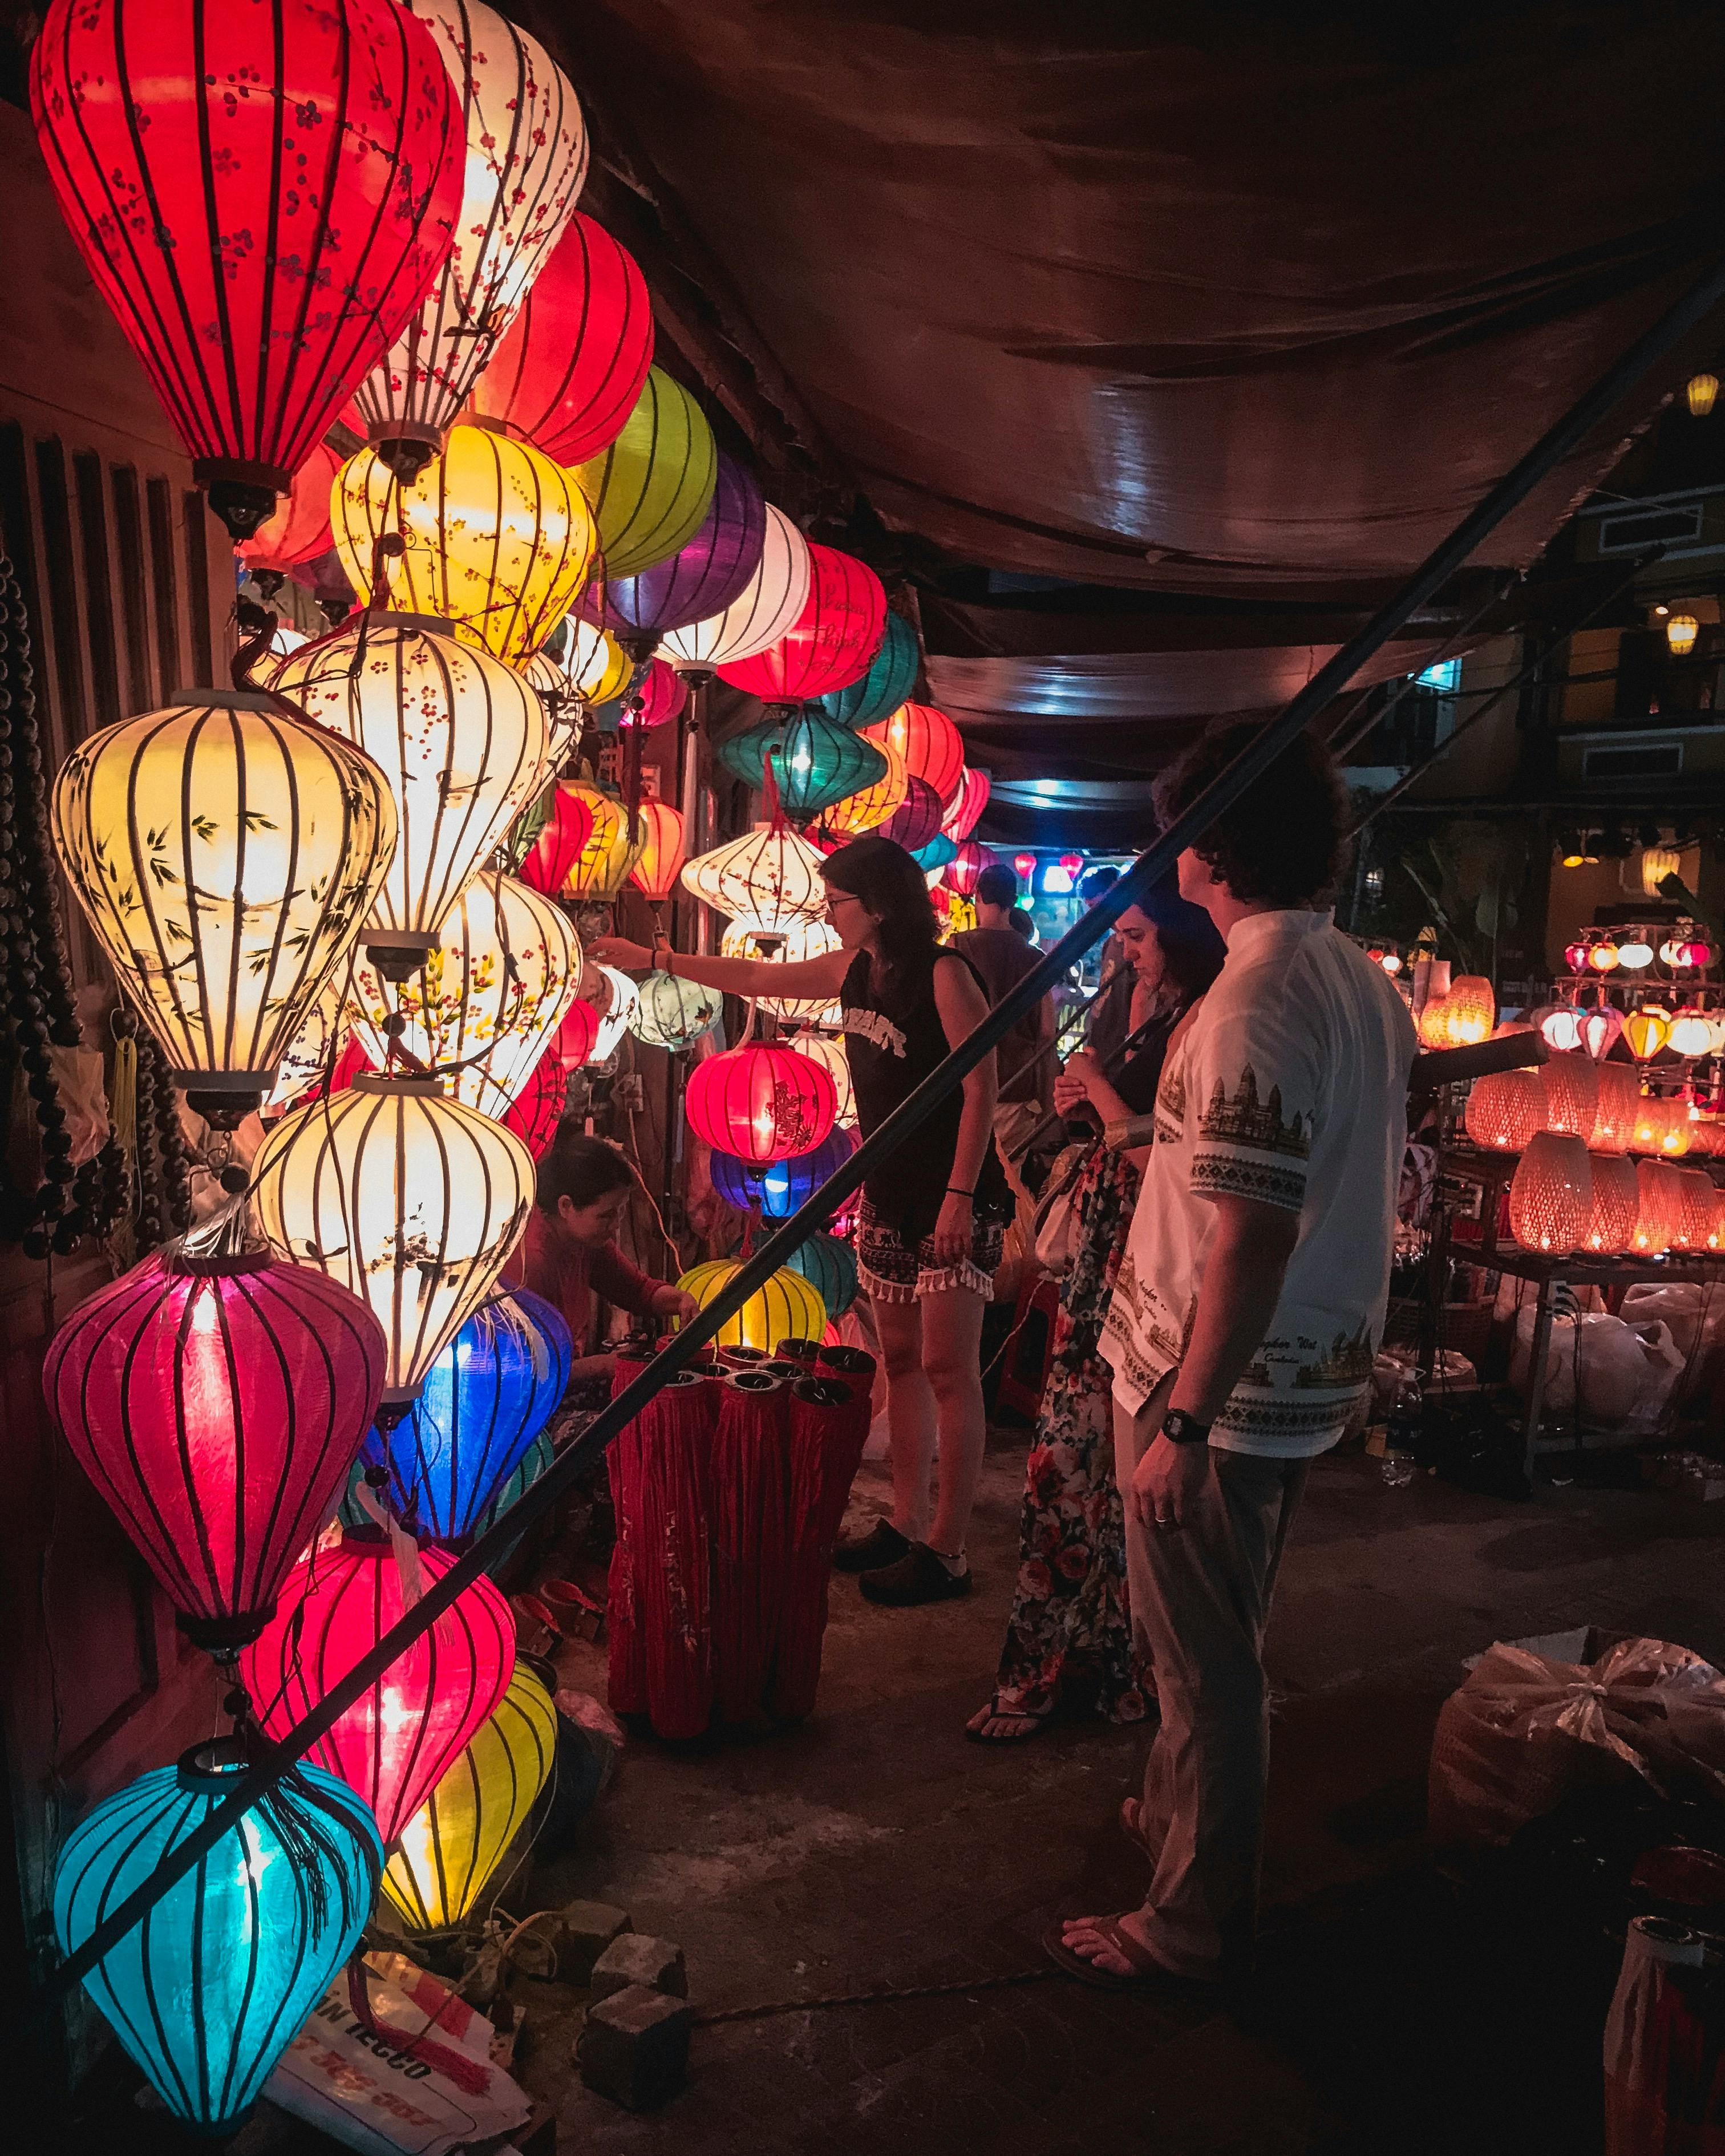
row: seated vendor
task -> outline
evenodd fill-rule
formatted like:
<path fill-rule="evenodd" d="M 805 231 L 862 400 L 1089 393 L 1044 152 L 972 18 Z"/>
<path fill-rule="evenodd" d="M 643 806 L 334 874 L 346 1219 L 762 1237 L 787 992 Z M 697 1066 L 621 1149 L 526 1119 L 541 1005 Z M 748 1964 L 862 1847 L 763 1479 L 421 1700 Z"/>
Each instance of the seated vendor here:
<path fill-rule="evenodd" d="M 523 1286 L 552 1302 L 564 1316 L 576 1346 L 572 1379 L 609 1378 L 615 1356 L 583 1353 L 591 1344 L 596 1293 L 622 1310 L 642 1317 L 686 1322 L 696 1315 L 699 1306 L 685 1290 L 644 1274 L 619 1250 L 614 1239 L 636 1183 L 634 1171 L 623 1152 L 605 1140 L 571 1131 L 559 1133 L 537 1165 L 536 1199 L 522 1240 L 505 1269 L 506 1285 Z"/>

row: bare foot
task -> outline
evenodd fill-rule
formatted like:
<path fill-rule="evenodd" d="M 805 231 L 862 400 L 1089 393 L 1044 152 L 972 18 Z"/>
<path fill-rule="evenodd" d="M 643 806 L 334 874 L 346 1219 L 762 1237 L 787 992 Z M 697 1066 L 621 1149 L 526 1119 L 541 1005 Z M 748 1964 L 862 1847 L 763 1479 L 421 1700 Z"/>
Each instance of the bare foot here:
<path fill-rule="evenodd" d="M 1001 1709 L 997 1700 L 993 1700 L 968 1720 L 966 1725 L 968 1732 L 983 1741 L 1011 1743 L 1035 1736 L 1047 1716 L 1019 1710 Z"/>
<path fill-rule="evenodd" d="M 1096 1928 L 1103 1919 L 1086 1917 L 1064 1920 L 1063 1943 L 1066 1948 L 1104 1972 L 1123 1977 L 1141 1974 Z M 1142 1917 L 1134 1911 L 1115 1918 L 1121 1928 L 1148 1949 Z"/>

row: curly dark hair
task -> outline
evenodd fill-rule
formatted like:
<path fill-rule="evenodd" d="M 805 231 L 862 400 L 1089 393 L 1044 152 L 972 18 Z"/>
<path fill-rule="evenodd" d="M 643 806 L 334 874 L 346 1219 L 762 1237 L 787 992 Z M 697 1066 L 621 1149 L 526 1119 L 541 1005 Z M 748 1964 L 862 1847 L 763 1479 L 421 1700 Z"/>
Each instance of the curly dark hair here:
<path fill-rule="evenodd" d="M 1328 904 L 1346 866 L 1348 797 L 1337 766 L 1325 746 L 1308 732 L 1301 735 L 1207 830 L 1193 850 L 1239 902 L 1291 908 L 1316 907 Z M 1238 719 L 1216 721 L 1158 779 L 1154 791 L 1155 807 L 1164 829 L 1197 798 L 1261 730 L 1259 721 Z"/>

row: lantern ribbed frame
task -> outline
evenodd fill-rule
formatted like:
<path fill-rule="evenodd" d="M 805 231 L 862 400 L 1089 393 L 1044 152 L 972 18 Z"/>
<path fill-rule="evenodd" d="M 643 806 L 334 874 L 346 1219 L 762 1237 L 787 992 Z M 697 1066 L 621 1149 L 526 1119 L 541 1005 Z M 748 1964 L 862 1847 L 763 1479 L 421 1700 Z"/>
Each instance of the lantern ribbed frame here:
<path fill-rule="evenodd" d="M 469 1316 L 485 1300 L 525 1229 L 536 1183 L 533 1158 L 518 1137 L 481 1113 L 446 1096 L 436 1080 L 366 1074 L 342 1093 L 290 1112 L 269 1133 L 254 1163 L 254 1201 L 259 1219 L 275 1249 L 299 1264 L 317 1267 L 366 1301 L 382 1325 L 388 1346 L 382 1400 L 389 1407 L 417 1397 L 424 1373 Z"/>
<path fill-rule="evenodd" d="M 547 1048 L 536 1065 L 526 1083 L 503 1120 L 506 1127 L 521 1139 L 536 1163 L 541 1159 L 554 1137 L 567 1106 L 568 1079 L 563 1065 L 553 1050 Z"/>
<path fill-rule="evenodd" d="M 807 1279 L 819 1294 L 829 1322 L 843 1316 L 855 1301 L 859 1287 L 857 1260 L 850 1244 L 834 1236 L 818 1231 L 810 1235 L 786 1260 L 787 1267 Z"/>
<path fill-rule="evenodd" d="M 686 1049 L 713 1030 L 723 1019 L 723 999 L 721 993 L 679 976 L 655 971 L 640 983 L 636 1007 L 629 1019 L 629 1030 L 644 1044 L 674 1053 Z"/>
<path fill-rule="evenodd" d="M 1689 1061 L 1713 1051 L 1714 1030 L 1707 1016 L 1701 1010 L 1689 1007 L 1678 1009 L 1672 1016 L 1666 1045 L 1674 1053 Z"/>
<path fill-rule="evenodd" d="M 1592 1207 L 1592 1174 L 1584 1139 L 1574 1135 L 1548 1131 L 1536 1134 L 1527 1146 L 1509 1188 L 1511 1230 L 1521 1247 L 1542 1255 L 1566 1255 L 1581 1247 Z"/>
<path fill-rule="evenodd" d="M 931 785 L 942 806 L 942 817 L 956 798 L 965 768 L 963 740 L 948 715 L 931 705 L 907 702 L 881 721 L 864 729 L 865 737 L 880 745 L 889 744 L 899 752 L 909 776 Z"/>
<path fill-rule="evenodd" d="M 273 0 L 242 8 L 194 0 L 164 11 L 54 0 L 31 53 L 31 101 L 48 173 L 75 243 L 192 459 L 194 479 L 288 493 L 357 381 L 388 347 L 448 258 L 459 211 L 465 159 L 459 105 L 433 38 L 408 10 L 383 0 L 336 0 L 314 9 Z"/>
<path fill-rule="evenodd" d="M 398 1041 L 406 1052 L 447 1081 L 449 1096 L 501 1121 L 521 1093 L 575 997 L 583 963 L 580 943 L 566 916 L 553 901 L 517 879 L 490 869 L 475 876 L 447 916 L 422 968 L 400 984 L 387 983 L 362 956 L 353 967 L 355 1032 L 373 1064 L 382 1069 L 388 1060 L 389 1037 L 382 1029 L 393 1014 L 407 1020 Z"/>
<path fill-rule="evenodd" d="M 758 1209 L 767 1219 L 787 1219 L 858 1149 L 859 1139 L 855 1129 L 835 1127 L 811 1153 L 764 1165 L 744 1161 L 716 1148 L 710 1156 L 710 1176 L 716 1191 L 730 1204 L 742 1210 Z"/>
<path fill-rule="evenodd" d="M 837 1101 L 835 1127 L 850 1131 L 857 1128 L 858 1115 L 845 1042 L 842 1035 L 816 1032 L 806 1026 L 797 1033 L 794 1044 L 798 1051 L 823 1063 L 834 1080 Z"/>
<path fill-rule="evenodd" d="M 945 867 L 943 880 L 947 887 L 965 899 L 973 899 L 980 875 L 988 868 L 995 865 L 998 858 L 990 849 L 971 838 L 957 842 L 957 850 L 952 860 Z"/>
<path fill-rule="evenodd" d="M 1537 1014 L 1538 1029 L 1548 1047 L 1558 1055 L 1580 1051 L 1584 1047 L 1585 1020 L 1589 1014 L 1573 1004 L 1563 1004 Z"/>
<path fill-rule="evenodd" d="M 1491 981 L 1484 976 L 1461 975 L 1455 978 L 1445 1002 L 1449 1045 L 1453 1046 L 1476 1045 L 1491 1038 L 1497 1022 L 1497 998 Z"/>
<path fill-rule="evenodd" d="M 613 703 L 594 709 L 594 721 L 602 732 L 619 732 L 628 726 L 650 729 L 680 716 L 687 706 L 690 694 L 686 680 L 656 657 L 636 674 L 634 679 Z"/>
<path fill-rule="evenodd" d="M 610 1000 L 598 1016 L 594 1043 L 588 1061 L 598 1066 L 608 1063 L 632 1024 L 639 1004 L 639 991 L 633 979 L 616 968 L 601 964 L 597 969 L 607 984 Z"/>
<path fill-rule="evenodd" d="M 514 1671 L 516 1645 L 513 1613 L 500 1590 L 483 1577 L 462 1591 L 336 1721 L 305 1755 L 347 1784 L 370 1808 L 387 1849 L 500 1702 Z M 280 1739 L 305 1717 L 406 1613 L 402 1569 L 389 1539 L 374 1529 L 347 1531 L 335 1547 L 321 1547 L 298 1567 L 285 1587 L 277 1614 L 259 1640 L 242 1652 L 239 1671 L 267 1734 Z M 444 1551 L 423 1548 L 416 1558 L 425 1584 L 434 1583 L 457 1561 Z"/>
<path fill-rule="evenodd" d="M 878 834 L 914 855 L 940 834 L 941 802 L 933 787 L 919 777 L 908 777 L 905 798 L 890 817 L 878 827 Z"/>
<path fill-rule="evenodd" d="M 408 485 L 399 481 L 372 449 L 363 450 L 343 465 L 331 496 L 331 522 L 336 553 L 362 604 L 378 598 L 403 611 L 443 620 L 459 639 L 507 662 L 521 663 L 553 634 L 584 586 L 595 555 L 597 536 L 590 509 L 572 477 L 530 446 L 482 427 L 451 426 L 444 448 Z M 384 593 L 376 593 L 372 575 L 378 540 L 399 536 L 404 551 L 383 561 Z"/>
<path fill-rule="evenodd" d="M 827 547 L 809 544 L 810 579 L 808 598 L 795 623 L 773 644 L 750 657 L 721 665 L 716 670 L 727 683 L 768 702 L 795 706 L 849 685 L 865 671 L 886 631 L 885 589 L 875 572 L 853 557 Z"/>
<path fill-rule="evenodd" d="M 942 827 L 947 835 L 961 844 L 971 836 L 989 799 L 991 787 L 988 773 L 966 766 Z"/>
<path fill-rule="evenodd" d="M 290 1106 L 324 1081 L 346 1050 L 351 1024 L 352 970 L 343 967 L 328 980 L 281 1059 L 275 1082 L 263 1106 L 266 1116 Z"/>
<path fill-rule="evenodd" d="M 1594 1126 L 1589 1142 L 1591 1152 L 1621 1156 L 1630 1152 L 1640 1103 L 1639 1082 L 1632 1067 L 1619 1063 L 1604 1062 L 1598 1064 L 1599 1086 Z"/>
<path fill-rule="evenodd" d="M 390 948 L 421 955 L 434 947 L 449 911 L 531 795 L 547 753 L 544 706 L 519 675 L 490 654 L 455 639 L 447 623 L 415 615 L 362 615 L 328 639 L 293 654 L 275 670 L 273 685 L 316 722 L 362 747 L 380 766 L 397 808 L 399 836 L 362 935 L 367 949 Z"/>
<path fill-rule="evenodd" d="M 378 1404 L 388 1350 L 377 1319 L 361 1299 L 319 1272 L 259 1255 L 236 1258 L 146 1260 L 82 1301 L 52 1338 L 43 1369 L 44 1392 L 74 1456 L 141 1553 L 190 1636 L 206 1647 L 228 1649 L 255 1636 L 274 1609 L 280 1584 L 326 1517 Z"/>
<path fill-rule="evenodd" d="M 788 1267 L 781 1267 L 722 1325 L 713 1342 L 719 1348 L 742 1346 L 757 1348 L 770 1356 L 780 1340 L 822 1337 L 829 1317 L 818 1290 L 812 1282 Z M 726 1287 L 742 1268 L 737 1260 L 716 1260 L 700 1265 L 681 1276 L 676 1284 L 704 1307 Z"/>
<path fill-rule="evenodd" d="M 704 675 L 726 665 L 747 659 L 774 644 L 798 619 L 809 595 L 810 552 L 802 533 L 781 511 L 770 503 L 767 505 L 761 562 L 743 591 L 721 613 L 667 633 L 661 639 L 660 652 L 678 670 Z"/>
<path fill-rule="evenodd" d="M 757 1164 L 799 1156 L 817 1147 L 834 1127 L 837 1108 L 836 1090 L 824 1064 L 783 1045 L 754 1043 L 704 1060 L 690 1075 L 685 1091 L 685 1112 L 696 1135 L 711 1147 Z"/>
<path fill-rule="evenodd" d="M 480 416 L 497 421 L 566 468 L 591 459 L 614 440 L 639 399 L 653 356 L 655 333 L 649 289 L 635 260 L 603 227 L 578 210 L 548 254 L 474 387 L 473 407 Z"/>
<path fill-rule="evenodd" d="M 769 760 L 784 814 L 793 824 L 804 824 L 839 801 L 886 778 L 891 768 L 888 759 L 870 741 L 824 715 L 819 706 L 803 706 L 781 724 L 771 720 L 724 742 L 717 754 L 723 767 L 752 788 L 762 789 Z"/>
<path fill-rule="evenodd" d="M 234 552 L 249 570 L 284 572 L 331 551 L 333 542 L 330 516 L 331 492 L 341 461 L 336 450 L 320 442 L 295 473 L 288 495 L 279 500 L 277 508 L 250 536 L 236 542 Z"/>
<path fill-rule="evenodd" d="M 826 900 L 821 856 L 808 841 L 783 824 L 757 824 L 749 832 L 688 862 L 680 872 L 681 885 L 689 893 L 726 916 L 749 920 L 768 930 L 787 930 L 798 923 L 824 921 Z"/>
<path fill-rule="evenodd" d="M 665 802 L 644 798 L 634 811 L 639 833 L 639 850 L 629 878 L 649 901 L 664 902 L 675 891 L 685 860 L 684 823 L 680 813 Z"/>
<path fill-rule="evenodd" d="M 912 693 L 922 664 L 922 652 L 916 630 L 908 619 L 888 609 L 881 642 L 865 674 L 844 688 L 826 693 L 819 701 L 829 717 L 848 728 L 863 728 L 893 715 Z"/>
<path fill-rule="evenodd" d="M 1465 1126 L 1470 1142 L 1486 1150 L 1520 1152 L 1546 1123 L 1545 1091 L 1538 1071 L 1522 1069 L 1489 1075 L 1475 1081 L 1465 1107 Z"/>
<path fill-rule="evenodd" d="M 629 578 L 675 555 L 696 536 L 712 504 L 717 478 L 717 451 L 711 427 L 690 391 L 661 369 L 649 367 L 636 403 L 618 433 L 603 451 L 573 468 L 570 475 L 592 508 L 606 578 Z"/>
<path fill-rule="evenodd" d="M 76 898 L 180 1084 L 254 1105 L 272 1086 L 279 1064 L 385 886 L 397 840 L 397 813 L 384 771 L 348 743 L 279 713 L 261 693 L 199 690 L 165 708 L 108 726 L 76 746 L 56 779 L 50 807 L 54 836 Z"/>
<path fill-rule="evenodd" d="M 1640 1211 L 1640 1190 L 1635 1165 L 1621 1155 L 1591 1154 L 1592 1193 L 1588 1219 L 1579 1248 L 1589 1255 L 1612 1256 L 1623 1255 L 1633 1249 L 1635 1227 Z"/>
<path fill-rule="evenodd" d="M 829 807 L 818 820 L 822 832 L 837 842 L 877 830 L 889 820 L 908 798 L 911 781 L 901 756 L 888 744 L 885 750 L 889 767 L 886 775 Z"/>
<path fill-rule="evenodd" d="M 560 669 L 567 691 L 593 707 L 619 699 L 629 686 L 636 665 L 611 633 L 572 613 L 565 619 L 567 637 L 562 659 L 551 662 Z"/>
<path fill-rule="evenodd" d="M 1579 1045 L 1596 1064 L 1603 1064 L 1622 1033 L 1623 1024 L 1621 1015 L 1612 1004 L 1604 1004 L 1589 1009 L 1581 1017 L 1579 1026 Z"/>
<path fill-rule="evenodd" d="M 839 935 L 824 919 L 798 921 L 787 927 L 774 927 L 749 918 L 737 918 L 726 924 L 721 938 L 721 956 L 795 965 L 840 949 Z M 785 1022 L 838 1024 L 842 1007 L 838 998 L 778 996 L 763 993 L 757 998 L 761 1010 Z M 799 1035 L 796 1045 L 801 1053 L 803 1042 Z"/>
<path fill-rule="evenodd" d="M 673 554 L 630 576 L 612 572 L 584 598 L 581 610 L 621 637 L 655 642 L 665 634 L 722 612 L 747 589 L 760 564 L 764 540 L 766 506 L 759 487 L 748 470 L 721 452 L 716 454 L 715 485 L 708 511 L 693 536 Z"/>
<path fill-rule="evenodd" d="M 1676 1169 L 1676 1189 L 1673 1215 L 1672 1247 L 1693 1253 L 1707 1249 L 1717 1211 L 1717 1193 L 1711 1178 L 1701 1168 Z"/>
<path fill-rule="evenodd" d="M 387 1471 L 382 1501 L 423 1541 L 459 1545 L 472 1535 L 500 1488 L 558 1407 L 566 1388 L 573 1351 L 568 1325 L 550 1302 L 523 1288 L 494 1295 L 467 1319 L 428 1369 L 420 1394 L 408 1414 L 388 1431 L 370 1428 L 359 1445 L 361 1460 Z"/>
<path fill-rule="evenodd" d="M 411 1931 L 439 1931 L 460 1925 L 471 1915 L 553 1771 L 558 1720 L 552 1697 L 533 1670 L 518 1664 L 504 1697 L 439 1782 L 425 1804 L 404 1826 L 382 1874 L 382 1892 Z"/>
<path fill-rule="evenodd" d="M 560 785 L 552 789 L 545 821 L 520 862 L 516 873 L 521 881 L 545 895 L 554 896 L 562 890 L 594 833 L 596 818 L 590 801 L 573 787 Z"/>
<path fill-rule="evenodd" d="M 1677 1226 L 1677 1212 L 1681 1194 L 1676 1187 L 1677 1171 L 1658 1159 L 1642 1159 L 1635 1163 L 1639 1190 L 1638 1214 L 1630 1247 L 1637 1255 L 1659 1255 L 1670 1248 Z"/>
<path fill-rule="evenodd" d="M 1622 1037 L 1638 1063 L 1648 1061 L 1658 1055 L 1667 1044 L 1671 1021 L 1663 1012 L 1651 1007 L 1641 1007 L 1629 1014 L 1624 1022 Z"/>
<path fill-rule="evenodd" d="M 431 33 L 459 99 L 465 151 L 463 193 L 450 252 L 418 309 L 358 386 L 354 401 L 374 443 L 404 438 L 435 443 L 455 418 L 573 212 L 587 172 L 588 142 L 572 86 L 536 39 L 478 0 L 409 0 L 409 10 Z"/>
<path fill-rule="evenodd" d="M 241 2123 L 285 2049 L 360 1939 L 371 1912 L 383 1855 L 376 1825 L 361 1799 L 336 1778 L 314 1766 L 293 1768 L 223 1832 L 109 1950 L 83 1980 L 93 2001 L 172 2114 L 199 2133 L 224 2137 Z M 244 1770 L 238 1747 L 218 1741 L 143 1775 L 89 1812 L 68 1836 L 54 1867 L 53 1922 L 60 1951 L 71 1954 L 203 1824 Z"/>
<path fill-rule="evenodd" d="M 1546 1128 L 1555 1134 L 1576 1136 L 1585 1142 L 1591 1138 L 1597 1117 L 1599 1081 L 1598 1067 L 1583 1054 L 1573 1051 L 1553 1055 L 1540 1070 L 1546 1102 Z"/>
<path fill-rule="evenodd" d="M 567 789 L 585 802 L 593 818 L 593 829 L 565 880 L 564 891 L 569 896 L 593 901 L 614 900 L 621 891 L 640 855 L 643 833 L 638 825 L 632 833 L 628 813 L 622 802 L 588 781 L 577 781 Z"/>

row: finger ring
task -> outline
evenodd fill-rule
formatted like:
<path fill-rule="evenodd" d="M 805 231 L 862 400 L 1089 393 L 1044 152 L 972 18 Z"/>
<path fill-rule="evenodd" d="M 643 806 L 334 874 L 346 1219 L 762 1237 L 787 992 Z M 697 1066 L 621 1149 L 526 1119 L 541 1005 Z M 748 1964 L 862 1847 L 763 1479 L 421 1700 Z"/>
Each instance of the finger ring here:
<path fill-rule="evenodd" d="M 1167 1530 L 1174 1527 L 1177 1523 L 1172 1516 L 1158 1514 L 1155 1517 L 1155 1524 L 1160 1529 Z"/>

